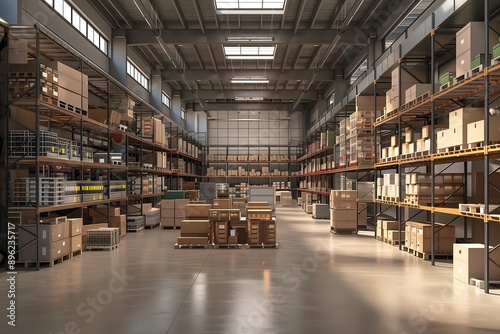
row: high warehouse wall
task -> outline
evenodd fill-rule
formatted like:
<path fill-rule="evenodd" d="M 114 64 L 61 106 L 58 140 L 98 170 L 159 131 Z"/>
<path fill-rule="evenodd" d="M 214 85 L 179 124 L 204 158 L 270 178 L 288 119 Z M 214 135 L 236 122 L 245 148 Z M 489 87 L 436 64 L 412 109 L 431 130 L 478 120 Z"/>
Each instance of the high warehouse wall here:
<path fill-rule="evenodd" d="M 300 112 L 296 112 L 288 118 L 288 111 L 211 111 L 210 115 L 216 119 L 208 121 L 208 142 L 209 146 L 239 145 L 242 146 L 260 146 L 264 147 L 280 145 L 284 146 L 298 142 L 302 136 L 304 126 L 302 116 Z M 239 152 L 232 150 L 232 154 L 248 154 L 248 148 L 241 148 Z"/>

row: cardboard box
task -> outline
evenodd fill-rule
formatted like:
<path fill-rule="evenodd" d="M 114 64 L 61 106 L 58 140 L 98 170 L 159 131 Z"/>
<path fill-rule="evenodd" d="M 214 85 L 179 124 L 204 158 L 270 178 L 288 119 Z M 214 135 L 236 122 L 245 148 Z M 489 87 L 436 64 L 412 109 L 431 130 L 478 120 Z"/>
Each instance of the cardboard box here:
<path fill-rule="evenodd" d="M 83 234 L 82 233 L 83 222 L 83 218 L 69 218 L 67 219 L 69 226 L 69 236 L 72 237 Z"/>
<path fill-rule="evenodd" d="M 484 119 L 484 108 L 462 108 L 453 111 L 449 113 L 449 128 L 457 127 L 461 126 L 466 128 L 466 125 L 471 123 Z"/>
<path fill-rule="evenodd" d="M 208 236 L 206 237 L 186 237 L 180 236 L 182 237 L 178 237 L 177 242 L 178 245 L 203 245 L 208 244 Z"/>
<path fill-rule="evenodd" d="M 70 252 L 73 253 L 83 249 L 82 235 L 77 235 L 70 238 Z"/>
<path fill-rule="evenodd" d="M 210 224 L 209 220 L 183 220 L 180 225 L 181 227 L 181 235 L 204 235 L 209 233 L 210 229 Z"/>
<path fill-rule="evenodd" d="M 209 211 L 212 205 L 208 204 L 187 204 L 185 207 L 185 217 L 188 218 L 204 218 L 208 219 L 209 215 Z"/>
<path fill-rule="evenodd" d="M 399 223 L 398 221 L 390 220 L 381 220 L 383 230 L 398 230 L 399 228 Z"/>
<path fill-rule="evenodd" d="M 467 144 L 484 143 L 484 120 L 480 120 L 478 121 L 467 124 Z M 500 117 L 489 117 L 489 142 L 495 142 L 500 141 Z"/>
<path fill-rule="evenodd" d="M 89 208 L 89 214 L 92 216 L 103 216 L 107 217 L 108 215 L 108 207 L 93 207 Z M 110 217 L 115 217 L 120 216 L 120 208 L 118 207 L 109 207 L 109 213 Z"/>
<path fill-rule="evenodd" d="M 404 241 L 405 241 L 405 233 L 403 230 L 400 234 L 400 232 L 396 230 L 388 230 L 385 237 L 388 241 L 399 241 L 400 239 L 400 235 L 401 235 L 401 240 Z"/>
<path fill-rule="evenodd" d="M 213 203 L 213 208 L 216 209 L 231 209 L 232 207 L 232 199 L 215 199 Z"/>

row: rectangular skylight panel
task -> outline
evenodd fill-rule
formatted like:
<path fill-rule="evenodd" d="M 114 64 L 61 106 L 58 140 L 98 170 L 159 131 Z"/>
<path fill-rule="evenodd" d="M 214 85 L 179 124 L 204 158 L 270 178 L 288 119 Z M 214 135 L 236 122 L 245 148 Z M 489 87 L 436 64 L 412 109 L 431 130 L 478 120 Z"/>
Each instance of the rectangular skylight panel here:
<path fill-rule="evenodd" d="M 220 14 L 283 14 L 286 2 L 286 0 L 215 0 L 216 9 L 218 10 Z"/>

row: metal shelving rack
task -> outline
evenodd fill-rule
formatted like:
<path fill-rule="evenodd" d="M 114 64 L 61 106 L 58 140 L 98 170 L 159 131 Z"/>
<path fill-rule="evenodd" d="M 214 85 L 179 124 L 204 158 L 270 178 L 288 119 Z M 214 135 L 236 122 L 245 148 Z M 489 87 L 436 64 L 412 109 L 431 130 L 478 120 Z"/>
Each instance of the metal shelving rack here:
<path fill-rule="evenodd" d="M 174 174 L 171 170 L 147 169 L 140 165 L 136 168 L 129 166 L 129 151 L 133 148 L 142 152 L 166 152 L 170 162 L 173 156 L 182 155 L 198 166 L 194 171 L 198 172 L 202 160 L 170 150 L 166 144 L 159 144 L 145 138 L 138 130 L 137 113 L 163 117 L 162 114 L 107 74 L 66 43 L 41 26 L 4 28 L 4 37 L 8 40 L 26 40 L 31 47 L 30 56 L 36 60 L 36 75 L 33 86 L 12 100 L 2 98 L 0 122 L 4 133 L 8 134 L 11 106 L 19 107 L 34 114 L 35 152 L 33 157 L 11 157 L 7 140 L 3 141 L 1 173 L 6 182 L 2 183 L 6 188 L 0 204 L 6 210 L 1 210 L 0 217 L 2 229 L 7 222 L 7 214 L 10 209 L 33 210 L 37 228 L 32 240 L 28 244 L 35 243 L 38 250 L 39 242 L 37 237 L 40 218 L 47 213 L 56 211 L 64 215 L 83 217 L 83 208 L 100 204 L 108 204 L 108 217 L 111 206 L 131 201 L 142 203 L 144 199 L 160 198 L 164 192 L 155 192 L 148 194 L 141 193 L 137 196 L 111 196 L 110 192 L 115 180 L 126 180 L 129 175 L 138 172 L 142 181 L 143 173 L 154 176 L 166 176 L 170 178 L 189 177 L 195 178 L 200 176 L 193 174 Z M 56 60 L 72 64 L 89 77 L 89 91 L 106 105 L 108 120 L 111 112 L 111 98 L 116 97 L 132 98 L 136 103 L 134 110 L 134 119 L 127 121 L 125 127 L 115 128 L 108 124 L 102 123 L 79 113 L 61 108 L 50 100 L 41 102 L 40 79 L 40 65 L 42 56 L 51 60 Z M 43 206 L 40 202 L 40 182 L 35 182 L 36 199 L 27 207 L 12 206 L 12 195 L 9 191 L 9 171 L 17 165 L 22 165 L 34 171 L 35 179 L 40 179 L 42 169 L 50 174 L 57 173 L 69 173 L 72 180 L 96 179 L 99 175 L 105 177 L 106 198 L 85 202 L 82 194 L 79 202 L 54 206 Z M 40 155 L 40 137 L 42 120 L 48 125 L 49 131 L 53 125 L 61 129 L 69 129 L 71 139 L 79 142 L 79 158 L 68 160 Z M 87 146 L 107 153 L 108 163 L 97 163 L 84 158 L 84 150 Z M 8 96 L 9 65 L 7 57 L 2 55 L 2 94 Z M 121 146 L 124 165 L 117 165 L 110 163 L 109 156 L 113 145 Z M 166 131 L 170 133 L 177 131 L 187 138 L 187 132 L 179 130 L 172 123 Z M 40 269 L 39 254 L 34 269 Z M 19 245 L 17 252 L 28 245 Z M 5 47 L 2 54 L 7 55 L 9 51 Z M 200 146 L 195 139 L 189 139 L 194 143 Z M 16 224 L 21 230 L 23 225 Z M 131 189 L 127 186 L 126 193 Z"/>
<path fill-rule="evenodd" d="M 297 161 L 291 158 L 297 155 L 297 146 L 291 145 L 269 145 L 265 147 L 257 145 L 248 145 L 244 146 L 240 145 L 208 145 L 204 147 L 205 156 L 204 163 L 204 170 L 205 174 L 204 178 L 210 182 L 227 183 L 232 185 L 243 182 L 253 185 L 261 185 L 272 186 L 274 182 L 290 182 L 292 186 L 290 190 L 294 189 L 295 178 L 292 174 L 296 172 Z M 251 167 L 268 167 L 269 171 L 269 175 L 251 176 L 250 175 L 240 176 L 228 176 L 228 170 L 239 167 L 244 166 L 248 174 Z M 228 161 L 228 157 L 233 149 L 240 152 L 242 148 L 246 148 L 245 160 Z M 206 171 L 211 164 L 225 170 L 226 176 L 207 176 Z M 273 154 L 273 150 L 277 150 L 281 153 L 275 155 L 281 155 L 286 149 L 287 161 L 274 161 L 270 159 Z M 268 159 L 264 160 L 259 159 L 251 162 L 249 158 L 251 150 L 258 150 L 259 155 L 266 155 Z M 272 166 L 278 166 L 280 171 L 287 171 L 289 175 L 270 175 Z M 225 160 L 208 160 L 211 154 L 211 149 L 215 149 L 218 156 L 224 156 Z M 243 156 L 239 153 L 234 156 Z M 221 150 L 225 153 L 220 154 Z M 276 189 L 279 190 L 286 190 L 284 189 Z"/>
<path fill-rule="evenodd" d="M 491 166 L 491 162 L 498 159 L 499 145 L 490 143 L 489 122 L 489 109 L 500 95 L 498 84 L 500 77 L 500 64 L 490 64 L 491 58 L 489 52 L 490 16 L 492 12 L 489 0 L 484 0 L 482 5 L 485 35 L 485 67 L 451 86 L 436 93 L 435 87 L 437 64 L 437 56 L 449 51 L 445 45 L 437 39 L 440 35 L 439 28 L 435 26 L 435 18 L 433 13 L 432 22 L 432 31 L 429 37 L 430 43 L 431 84 L 432 90 L 427 98 L 421 99 L 412 105 L 404 105 L 391 114 L 377 118 L 375 125 L 378 133 L 388 130 L 389 126 L 395 127 L 396 132 L 401 140 L 402 123 L 415 124 L 424 122 L 431 127 L 431 134 L 435 134 L 436 124 L 436 119 L 458 108 L 478 104 L 484 108 L 484 143 L 478 147 L 448 152 L 437 152 L 436 148 L 435 137 L 431 135 L 430 150 L 429 154 L 390 161 L 379 161 L 374 165 L 379 176 L 382 170 L 391 169 L 398 171 L 424 165 L 431 176 L 431 199 L 429 205 L 413 205 L 403 202 L 400 192 L 399 202 L 390 202 L 377 199 L 378 214 L 382 213 L 382 205 L 397 207 L 397 218 L 400 223 L 400 228 L 419 213 L 426 212 L 431 224 L 431 230 L 435 231 L 437 214 L 444 214 L 451 217 L 447 225 L 463 217 L 464 231 L 464 242 L 468 241 L 467 231 L 469 223 L 477 224 L 481 221 L 484 225 L 484 242 L 485 246 L 484 261 L 484 292 L 489 294 L 490 284 L 490 267 L 497 264 L 491 260 L 491 253 L 500 249 L 500 245 L 491 245 L 490 224 L 500 221 L 497 210 L 490 211 L 490 196 L 493 191 L 500 191 L 497 185 L 492 184 L 491 175 L 500 169 Z M 469 173 L 467 163 L 473 161 L 482 161 L 484 174 L 484 201 L 485 213 L 471 213 L 461 212 L 456 208 L 450 208 L 442 207 L 437 198 L 435 177 L 442 172 L 437 172 L 437 167 L 445 165 L 444 170 L 454 164 L 463 164 L 464 183 L 463 188 L 463 203 L 467 203 L 467 185 L 466 178 Z M 435 266 L 435 260 L 436 232 L 432 233 L 431 244 L 431 264 Z M 403 209 L 416 210 L 416 214 L 407 219 L 403 219 Z M 448 31 L 443 35 L 449 35 Z"/>

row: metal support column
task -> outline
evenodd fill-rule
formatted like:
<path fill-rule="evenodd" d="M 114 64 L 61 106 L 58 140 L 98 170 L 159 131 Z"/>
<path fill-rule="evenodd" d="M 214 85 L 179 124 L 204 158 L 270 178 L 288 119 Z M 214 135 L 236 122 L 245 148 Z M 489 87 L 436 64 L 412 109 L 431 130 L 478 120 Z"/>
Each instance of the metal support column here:
<path fill-rule="evenodd" d="M 489 222 L 485 218 L 484 227 L 484 244 L 485 248 L 484 257 L 484 289 L 485 293 L 489 293 L 489 274 L 490 270 L 489 260 L 490 256 L 489 247 Z M 488 145 L 489 141 L 489 75 L 487 74 L 484 78 L 484 146 Z M 484 9 L 485 47 L 485 65 L 490 65 L 489 46 L 489 0 L 484 0 Z M 485 153 L 484 158 L 484 198 L 485 212 L 489 213 L 489 155 Z"/>
<path fill-rule="evenodd" d="M 431 120 L 430 153 L 431 155 L 435 153 L 435 105 L 434 97 L 435 91 L 435 24 L 435 14 L 433 13 L 431 18 L 432 22 L 431 39 L 431 104 Z M 434 230 L 435 232 L 435 213 L 431 211 L 431 263 L 434 267 L 435 263 L 435 248 L 436 244 Z M 434 160 L 431 160 L 431 166 L 430 170 L 431 178 L 431 206 L 435 206 L 435 164 Z"/>
<path fill-rule="evenodd" d="M 35 131 L 36 135 L 35 142 L 35 189 L 36 193 L 35 200 L 36 239 L 36 270 L 40 270 L 39 238 L 38 238 L 40 230 L 40 212 L 39 207 L 41 202 L 40 193 L 41 189 L 40 184 L 40 165 L 39 161 L 40 149 L 40 124 L 39 101 L 41 92 L 40 91 L 40 40 L 40 33 L 38 29 L 36 29 L 36 42 L 35 51 L 36 67 L 35 98 L 36 96 L 35 105 Z"/>

